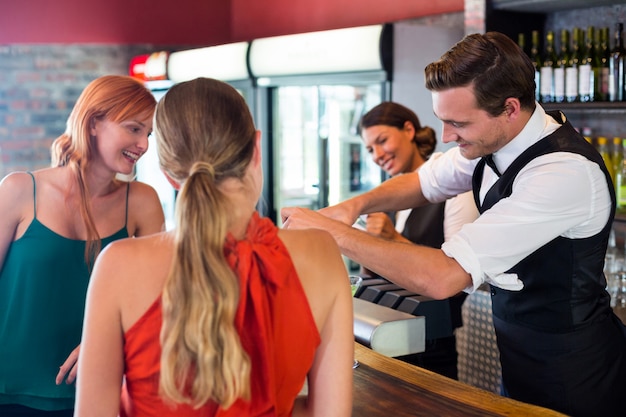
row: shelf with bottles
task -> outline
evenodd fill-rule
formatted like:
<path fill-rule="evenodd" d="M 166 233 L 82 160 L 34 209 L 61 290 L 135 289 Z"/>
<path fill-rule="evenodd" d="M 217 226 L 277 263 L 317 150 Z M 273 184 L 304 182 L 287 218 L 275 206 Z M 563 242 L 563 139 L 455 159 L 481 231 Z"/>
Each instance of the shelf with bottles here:
<path fill-rule="evenodd" d="M 624 0 L 594 0 L 591 2 L 588 0 L 492 0 L 492 9 L 497 10 L 521 12 L 550 12 L 575 9 L 583 9 L 591 7 L 608 6 L 624 4 Z"/>
<path fill-rule="evenodd" d="M 626 84 L 623 80 L 626 76 L 623 71 L 618 76 L 619 68 L 623 68 L 626 55 L 623 44 L 623 30 L 619 25 L 623 23 L 626 10 L 626 0 L 601 0 L 592 2 L 572 0 L 485 0 L 486 11 L 485 18 L 485 30 L 489 31 L 493 30 L 502 32 L 526 46 L 525 51 L 538 69 L 538 87 L 542 89 L 541 78 L 542 67 L 550 67 L 550 74 L 545 74 L 552 91 L 544 97 L 538 94 L 538 101 L 547 104 L 553 102 L 576 102 L 569 107 L 573 109 L 583 109 L 587 107 L 593 111 L 621 111 L 622 105 L 589 104 L 592 102 L 626 102 Z M 568 91 L 567 80 L 574 80 L 577 72 L 580 81 L 580 74 L 584 73 L 583 79 L 585 85 L 579 82 L 578 88 L 593 89 L 591 93 L 572 92 L 571 88 L 576 82 L 570 82 Z M 591 71 L 595 79 L 588 83 L 587 76 Z M 613 89 L 608 89 L 609 79 L 615 84 Z M 620 53 L 615 56 L 618 40 Z M 616 76 L 610 77 L 613 72 L 609 67 L 614 68 Z M 547 72 L 548 68 L 542 69 Z"/>
<path fill-rule="evenodd" d="M 561 29 L 558 34 L 552 30 L 548 30 L 545 35 L 545 43 L 542 54 L 538 53 L 539 30 L 532 31 L 532 48 L 527 52 L 536 69 L 535 81 L 537 85 L 536 98 L 543 103 L 578 103 L 582 105 L 601 102 L 615 103 L 626 102 L 624 63 L 626 59 L 626 51 L 623 45 L 623 23 L 619 22 L 615 26 L 613 34 L 614 42 L 610 42 L 610 29 L 606 27 L 595 29 L 594 25 L 584 28 L 574 27 L 570 29 Z M 608 106 L 593 104 L 592 108 L 618 108 L 621 106 Z"/>
<path fill-rule="evenodd" d="M 593 102 L 572 102 L 550 103 L 539 103 L 547 110 L 561 110 L 565 112 L 574 113 L 582 112 L 589 113 L 616 114 L 626 114 L 626 102 L 621 102 L 595 101 Z"/>

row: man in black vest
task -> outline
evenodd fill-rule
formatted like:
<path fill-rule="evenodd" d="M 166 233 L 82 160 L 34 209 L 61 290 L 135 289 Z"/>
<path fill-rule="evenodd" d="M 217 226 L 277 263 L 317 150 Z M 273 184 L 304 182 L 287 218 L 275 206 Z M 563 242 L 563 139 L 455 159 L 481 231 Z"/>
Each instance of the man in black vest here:
<path fill-rule="evenodd" d="M 457 146 L 428 160 L 417 173 L 396 176 L 371 191 L 319 212 L 296 208 L 284 208 L 282 214 L 286 228 L 322 228 L 332 233 L 345 255 L 403 287 L 434 298 L 445 298 L 462 290 L 473 292 L 484 282 L 491 286 L 494 325 L 501 357 L 504 394 L 518 400 L 543 406 L 574 416 L 623 416 L 626 412 L 626 329 L 611 309 L 603 270 L 604 258 L 615 212 L 615 194 L 608 171 L 597 151 L 578 134 L 560 112 L 547 113 L 534 99 L 534 71 L 532 63 L 516 44 L 502 33 L 470 34 L 425 69 L 426 86 L 432 93 L 434 112 L 443 123 L 443 142 L 456 142 Z M 360 214 L 417 207 L 430 202 L 438 202 L 472 189 L 481 215 L 475 222 L 466 225 L 438 249 L 381 240 L 350 227 Z"/>

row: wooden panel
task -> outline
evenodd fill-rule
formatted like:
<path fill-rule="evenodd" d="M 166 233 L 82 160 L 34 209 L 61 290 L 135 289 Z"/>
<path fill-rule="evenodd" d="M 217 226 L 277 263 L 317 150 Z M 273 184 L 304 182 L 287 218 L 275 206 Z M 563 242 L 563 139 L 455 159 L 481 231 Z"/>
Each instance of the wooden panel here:
<path fill-rule="evenodd" d="M 536 416 L 549 417 L 563 416 L 563 414 L 544 408 L 513 400 L 470 386 L 398 360 L 381 355 L 355 342 L 355 358 L 361 363 L 354 371 L 354 395 L 353 416 L 364 417 L 446 416 L 451 417 L 494 416 Z"/>

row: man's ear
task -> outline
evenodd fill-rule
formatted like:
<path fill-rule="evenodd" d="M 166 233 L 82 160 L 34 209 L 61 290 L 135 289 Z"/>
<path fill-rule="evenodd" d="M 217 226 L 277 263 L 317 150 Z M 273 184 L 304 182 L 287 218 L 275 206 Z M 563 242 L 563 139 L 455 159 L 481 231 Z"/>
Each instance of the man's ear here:
<path fill-rule="evenodd" d="M 521 104 L 518 98 L 508 98 L 505 102 L 504 110 L 507 117 L 517 117 L 519 114 L 521 110 Z"/>

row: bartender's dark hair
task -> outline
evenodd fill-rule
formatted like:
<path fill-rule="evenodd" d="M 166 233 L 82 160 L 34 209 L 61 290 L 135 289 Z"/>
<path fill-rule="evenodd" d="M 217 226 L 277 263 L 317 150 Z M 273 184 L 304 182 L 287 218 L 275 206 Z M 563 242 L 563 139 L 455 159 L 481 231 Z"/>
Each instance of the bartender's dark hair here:
<path fill-rule="evenodd" d="M 401 130 L 403 129 L 407 121 L 413 125 L 415 132 L 413 140 L 417 147 L 420 154 L 424 160 L 428 159 L 434 151 L 437 143 L 436 134 L 432 128 L 427 126 L 421 126 L 418 116 L 410 109 L 398 103 L 387 101 L 379 104 L 374 107 L 362 116 L 359 125 L 361 133 L 365 129 L 373 126 L 382 125 L 394 127 Z"/>
<path fill-rule="evenodd" d="M 529 58 L 511 38 L 499 32 L 488 32 L 484 34 L 474 34 L 468 35 L 443 54 L 440 59 L 427 65 L 425 69 L 425 85 L 428 90 L 439 91 L 457 87 L 473 86 L 478 107 L 486 111 L 493 116 L 499 116 L 505 109 L 505 102 L 507 98 L 518 98 L 523 109 L 532 111 L 535 107 L 535 94 L 534 67 Z"/>

